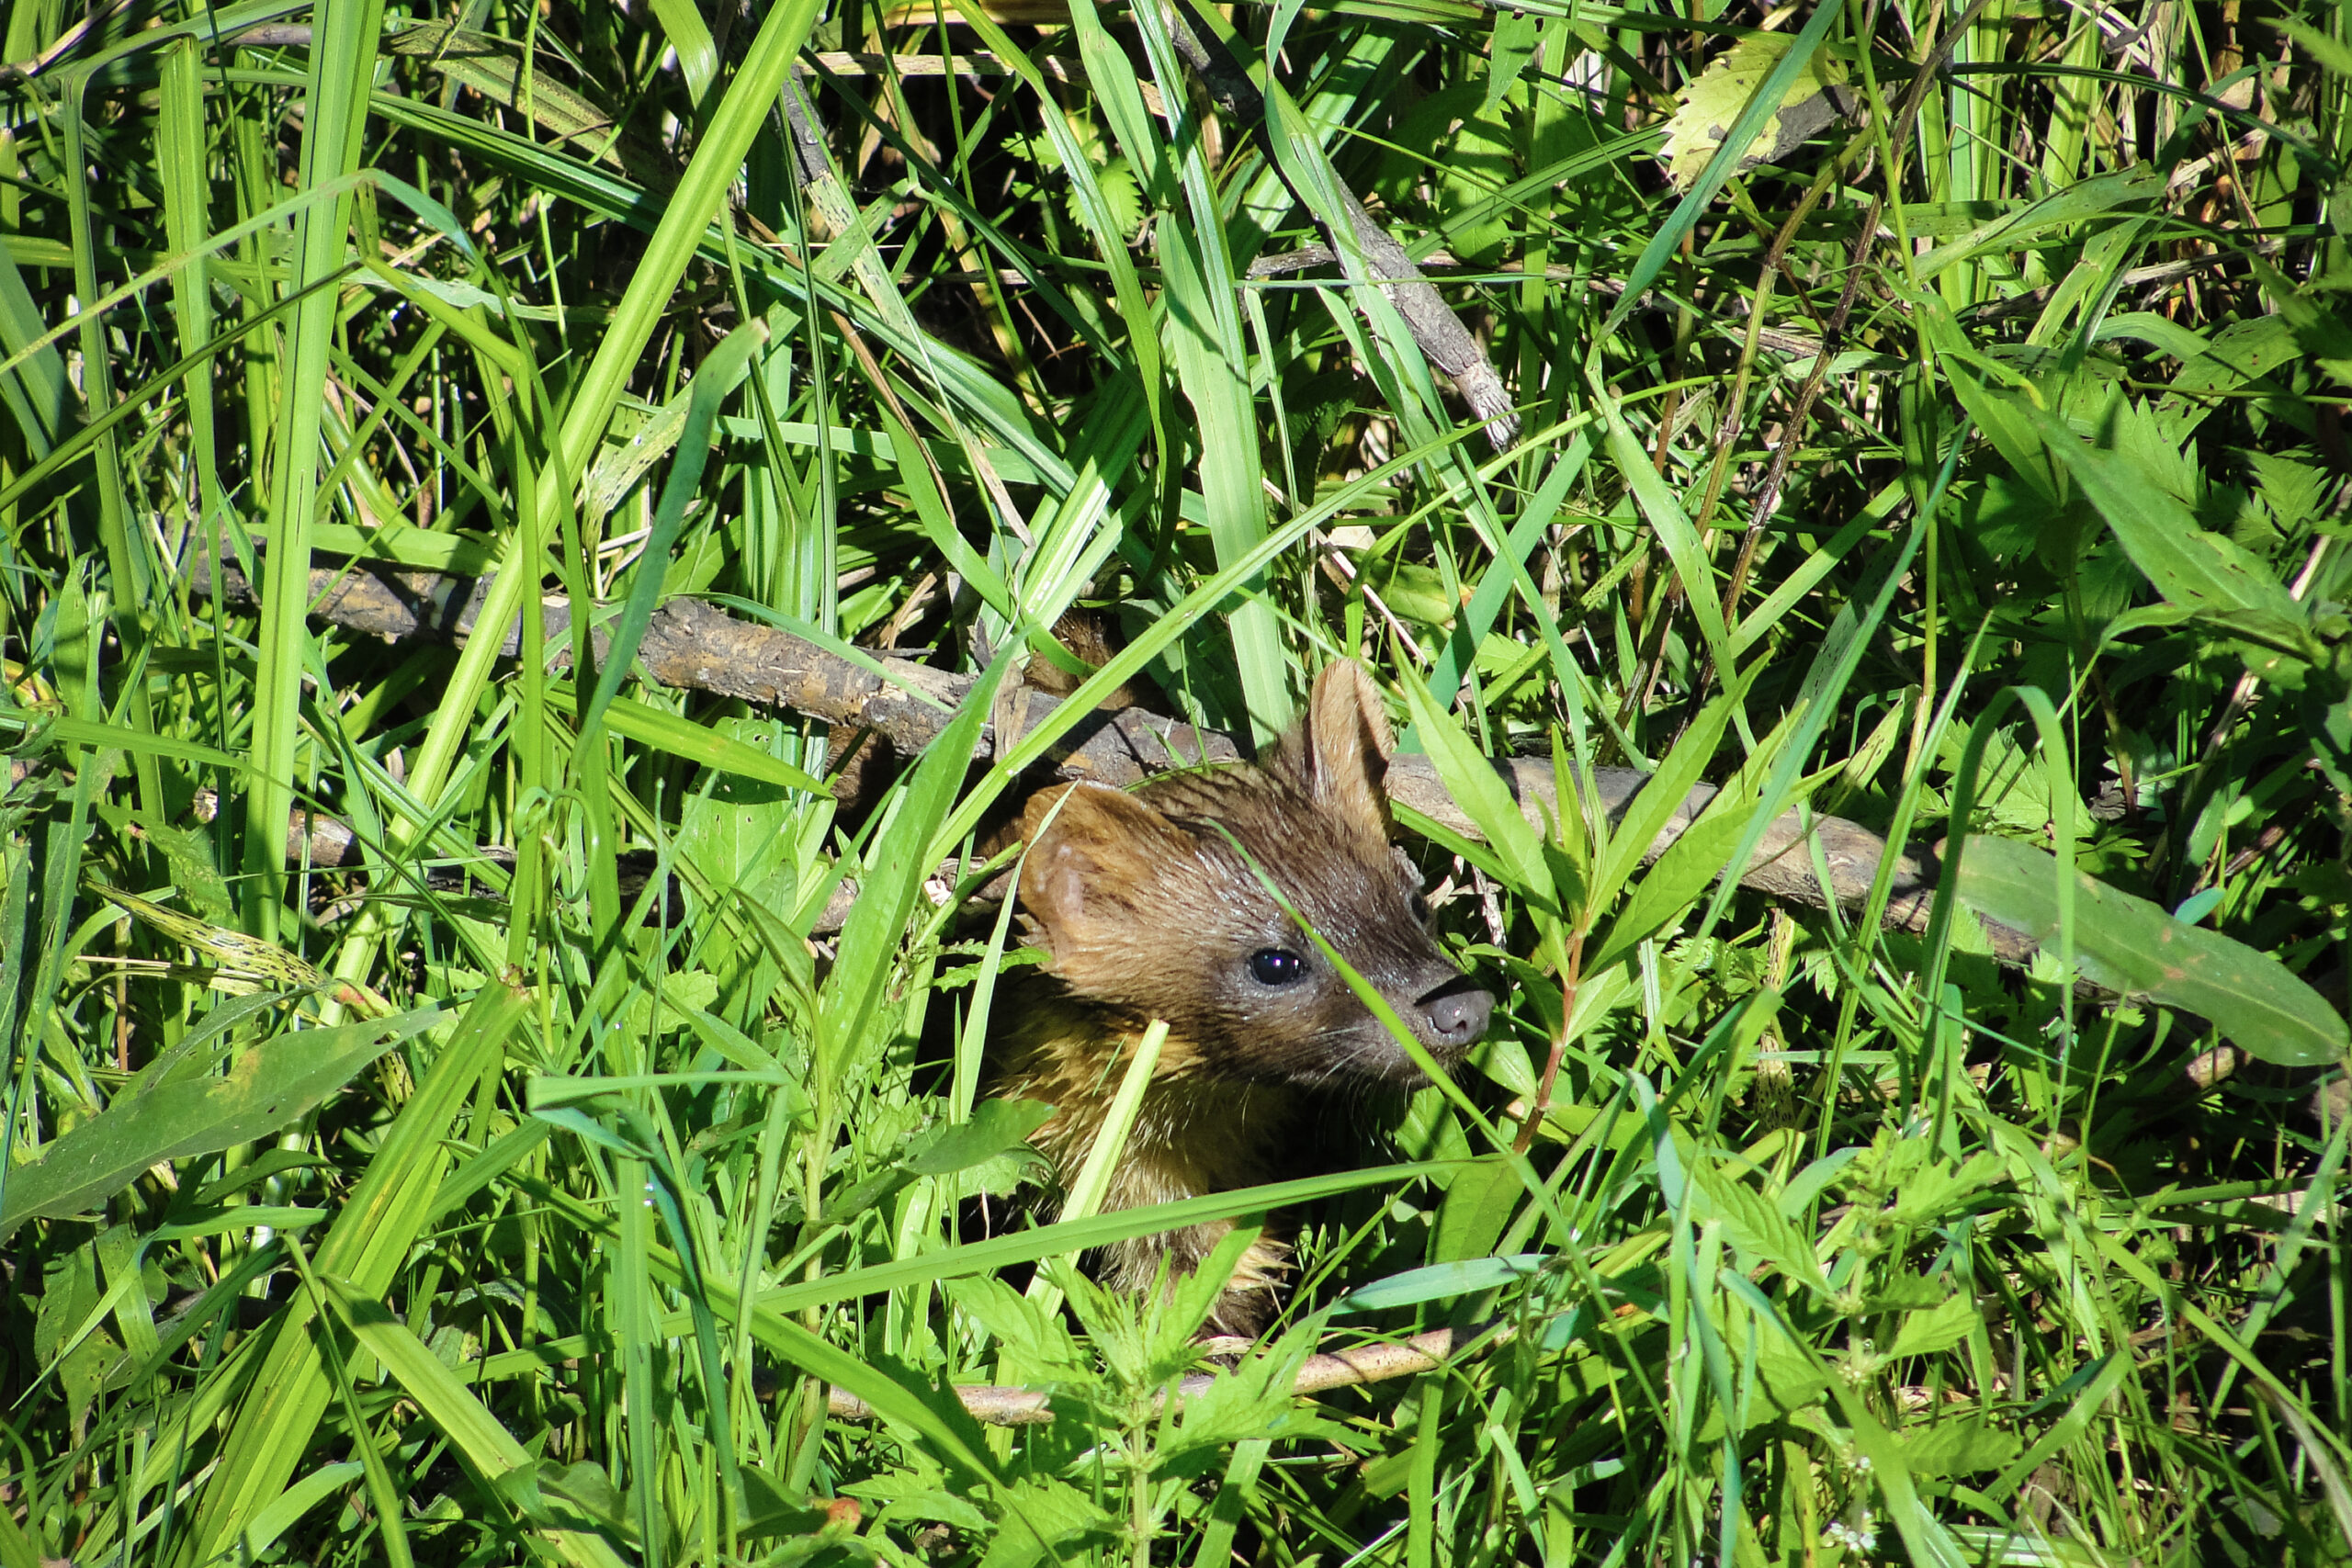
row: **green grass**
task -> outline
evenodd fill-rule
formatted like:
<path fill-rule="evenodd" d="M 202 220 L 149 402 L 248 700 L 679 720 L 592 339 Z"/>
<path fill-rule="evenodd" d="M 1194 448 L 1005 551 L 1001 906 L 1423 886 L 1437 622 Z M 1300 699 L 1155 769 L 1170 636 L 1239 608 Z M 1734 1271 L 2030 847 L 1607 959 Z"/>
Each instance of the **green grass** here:
<path fill-rule="evenodd" d="M 2352 1562 L 2352 1269 L 2343 1250 L 2345 967 L 2352 719 L 2342 412 L 2352 393 L 2346 21 L 2336 6 L 1837 7 L 1777 21 L 1788 82 L 1842 78 L 1855 110 L 1769 164 L 1659 169 L 1680 87 L 1702 122 L 1762 132 L 1772 105 L 1701 75 L 1760 15 L 1391 0 L 1178 18 L 1250 73 L 1264 116 L 1157 9 L 892 20 L 874 6 L 138 8 L 11 0 L 0 77 L 0 726 L 13 758 L 0 812 L 0 1563 L 1081 1562 L 1299 1565 Z M 1100 610 L 1188 718 L 1265 738 L 1329 658 L 1361 656 L 1487 837 L 1421 843 L 1447 939 L 1503 998 L 1487 1046 L 1448 1091 L 1330 1105 L 1336 1174 L 1204 1207 L 1303 1220 L 1302 1286 L 1279 1329 L 1207 1392 L 1169 1406 L 1211 1278 L 1160 1303 L 1111 1297 L 1074 1266 L 1134 1215 L 1037 1223 L 1011 1200 L 1029 1121 L 975 1094 L 1008 924 L 937 908 L 923 887 L 1045 750 L 967 770 L 989 685 L 943 741 L 854 812 L 794 781 L 838 769 L 844 739 L 797 716 L 648 683 L 538 614 L 544 593 L 608 604 L 624 648 L 669 594 L 1000 681 L 1071 605 Z M 1718 873 L 1796 807 L 1915 843 L 1973 834 L 1924 936 L 1772 903 Z M 308 614 L 312 553 L 357 546 L 384 561 L 500 570 L 488 616 L 524 619 L 524 658 L 350 634 Z M 1643 864 L 1654 823 L 1566 813 L 1544 839 L 1478 789 L 1482 754 L 1654 769 L 1725 791 L 1675 852 Z M 1478 339 L 1521 422 L 1500 449 L 1423 354 L 1346 223 L 1349 192 L 1387 225 Z M 1320 1341 L 1498 1325 L 1444 1368 L 1296 1399 L 1292 1371 Z M 364 875 L 281 862 L 293 808 L 352 825 Z M 948 1383 L 1050 1390 L 1053 1423 L 984 1429 Z M 216 551 L 264 584 L 258 615 L 192 592 L 190 561 Z M 1996 965 L 1971 909 L 2043 936 L 2030 970 Z M 617 874 L 618 850 L 658 852 L 684 892 L 675 910 Z M 1338 235 L 1336 263 L 1253 275 L 1253 262 Z M 860 888 L 847 925 L 807 939 L 843 878 Z"/>

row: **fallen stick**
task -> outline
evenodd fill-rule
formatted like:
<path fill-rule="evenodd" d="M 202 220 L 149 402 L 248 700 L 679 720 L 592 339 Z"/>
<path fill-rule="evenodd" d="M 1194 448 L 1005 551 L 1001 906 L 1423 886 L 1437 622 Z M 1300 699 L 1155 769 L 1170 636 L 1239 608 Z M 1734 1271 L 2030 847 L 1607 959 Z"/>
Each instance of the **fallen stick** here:
<path fill-rule="evenodd" d="M 696 599 L 668 600 L 652 615 L 637 655 L 644 675 L 659 684 L 726 695 L 881 737 L 903 756 L 918 753 L 939 735 L 969 690 L 974 679 L 881 654 L 857 663 L 786 631 L 737 619 Z M 489 581 L 355 561 L 311 570 L 311 614 L 334 625 L 391 642 L 425 639 L 461 645 L 474 635 Z M 1804 818 L 1792 810 L 1770 827 L 1739 879 L 1741 886 L 1800 908 L 1860 908 L 1887 847 L 1883 838 L 1843 818 Z M 1125 786 L 1170 768 L 1239 760 L 1244 752 L 1232 737 L 1137 709 L 1090 712 L 1052 747 L 1045 765 L 1054 776 Z M 1483 837 L 1424 756 L 1393 758 L 1385 782 L 1392 800 L 1468 839 Z M 1889 928 L 1921 932 L 1927 925 L 1939 867 L 1933 852 L 1917 850 L 1896 855 L 1883 922 Z M 1025 690 L 996 708 L 975 747 L 974 761 L 990 762 L 1024 732 L 1059 706 L 1057 697 Z M 347 827 L 303 813 L 289 826 L 288 858 L 322 867 L 355 864 L 359 856 Z M 1558 813 L 1553 770 L 1548 759 L 1497 759 L 1491 763 L 1532 824 Z M 251 585 L 237 568 L 198 557 L 188 572 L 194 590 L 242 606 L 257 603 Z M 1606 768 L 1594 772 L 1597 806 L 1616 822 L 1649 776 L 1635 770 Z M 1652 861 L 1679 838 L 1717 793 L 1703 784 L 1690 790 L 1644 854 Z M 571 607 L 560 594 L 542 596 L 546 644 L 559 663 L 568 661 Z M 2026 934 L 1983 921 L 1996 957 L 2014 965 L 2029 963 L 2037 946 Z M 503 629 L 501 652 L 514 658 L 522 647 L 519 625 Z M 1817 845 L 1827 874 L 1826 890 L 1810 848 Z M 609 644 L 600 628 L 591 639 L 601 653 Z M 837 901 L 844 913 L 854 894 L 846 888 Z"/>
<path fill-rule="evenodd" d="M 1472 1343 L 1498 1344 L 1510 1336 L 1488 1337 L 1493 1325 L 1461 1330 L 1443 1328 L 1423 1333 L 1403 1342 L 1375 1343 L 1307 1356 L 1293 1381 L 1292 1394 L 1301 1397 L 1342 1387 L 1356 1386 L 1435 1370 Z M 1042 1425 L 1055 1420 L 1051 1392 L 1015 1385 L 961 1385 L 954 1390 L 967 1413 L 983 1424 L 1007 1426 Z M 873 1407 L 857 1396 L 835 1385 L 828 1390 L 828 1413 L 839 1419 L 867 1423 L 876 1418 Z M 1181 1380 L 1168 1398 L 1177 1405 L 1210 1392 L 1220 1373 L 1194 1373 Z"/>

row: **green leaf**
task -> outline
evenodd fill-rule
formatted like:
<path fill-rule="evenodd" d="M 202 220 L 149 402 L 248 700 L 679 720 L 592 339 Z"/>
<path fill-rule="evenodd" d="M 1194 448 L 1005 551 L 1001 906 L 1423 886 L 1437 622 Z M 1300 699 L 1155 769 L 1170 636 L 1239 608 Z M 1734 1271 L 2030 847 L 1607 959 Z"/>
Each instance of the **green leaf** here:
<path fill-rule="evenodd" d="M 1335 1314 L 1377 1311 L 1433 1301 L 1446 1301 L 1506 1286 L 1539 1274 L 1548 1260 L 1545 1255 L 1530 1253 L 1473 1258 L 1410 1269 L 1352 1291 L 1332 1307 Z"/>
<path fill-rule="evenodd" d="M 1488 1257 L 1523 1194 L 1518 1174 L 1509 1163 L 1490 1156 L 1471 1161 L 1447 1184 L 1430 1249 L 1432 1262 L 1448 1262 Z"/>
<path fill-rule="evenodd" d="M 2352 795 L 2352 705 L 2315 682 L 2299 694 L 2299 713 L 2316 759 L 2334 788 L 2343 795 Z"/>
<path fill-rule="evenodd" d="M 1812 1247 L 1806 1244 L 1772 1201 L 1712 1165 L 1700 1165 L 1693 1169 L 1697 1184 L 1736 1247 L 1772 1265 L 1792 1279 L 1825 1294 L 1829 1289 Z"/>
<path fill-rule="evenodd" d="M 198 831 L 164 821 L 142 810 L 130 814 L 148 843 L 162 854 L 181 897 L 195 908 L 201 919 L 217 923 L 228 923 L 235 919 L 234 903 L 226 880 L 221 877 L 213 861 L 211 840 Z"/>
<path fill-rule="evenodd" d="M 224 769 L 242 775 L 249 765 L 246 759 L 231 755 L 211 747 L 173 736 L 74 717 L 57 717 L 39 726 L 37 732 L 40 739 L 67 741 L 96 750 L 117 750 Z M 31 730 L 39 722 L 39 715 L 23 712 L 0 712 L 0 726 Z"/>
<path fill-rule="evenodd" d="M 1053 1114 L 1053 1107 L 1036 1101 L 990 1099 L 976 1104 L 970 1121 L 944 1127 L 912 1146 L 902 1162 L 908 1170 L 919 1176 L 941 1176 L 967 1169 L 1021 1148 Z"/>
<path fill-rule="evenodd" d="M 541 1470 L 476 1395 L 403 1324 L 379 1303 L 336 1280 L 322 1281 L 337 1316 L 460 1454 L 470 1470 L 496 1483 L 511 1476 L 527 1476 L 533 1483 L 526 1489 L 500 1488 L 514 1501 L 535 1495 L 558 1498 L 582 1517 L 568 1520 L 555 1508 L 544 1508 L 549 1523 L 537 1531 L 568 1561 L 592 1568 L 618 1568 L 622 1560 L 610 1545 L 580 1526 L 602 1522 L 593 1511 L 610 1501 L 608 1481 L 601 1493 L 582 1472 L 594 1466 Z"/>
<path fill-rule="evenodd" d="M 0 1240 L 27 1219 L 76 1214 L 95 1207 L 157 1164 L 190 1158 L 267 1137 L 301 1119 L 393 1045 L 449 1017 L 439 1008 L 425 1008 L 396 1018 L 351 1023 L 330 1029 L 288 1030 L 236 1055 L 224 1075 L 162 1081 L 119 1098 L 97 1116 L 62 1136 L 38 1159 L 8 1173 L 0 1220 Z"/>
<path fill-rule="evenodd" d="M 1804 1345 L 1776 1332 L 1759 1336 L 1753 1351 L 1754 1364 L 1769 1399 L 1783 1412 L 1797 1412 L 1818 1403 L 1831 1386 L 1831 1377 Z"/>
<path fill-rule="evenodd" d="M 739 1479 L 742 1495 L 738 1505 L 739 1529 L 743 1538 L 756 1540 L 769 1537 L 814 1535 L 827 1525 L 830 1516 L 823 1503 L 801 1495 L 757 1468 L 747 1465 L 741 1470 Z M 973 1510 L 974 1518 L 985 1529 L 985 1518 Z"/>
<path fill-rule="evenodd" d="M 716 42 L 698 9 L 687 0 L 651 0 L 651 8 L 679 62 L 679 68 L 698 107 L 717 76 L 718 51 Z"/>
<path fill-rule="evenodd" d="M 1499 106 L 1530 63 L 1544 18 L 1525 11 L 1498 12 L 1494 17 L 1487 77 L 1483 95 L 1483 108 L 1490 112 Z"/>
<path fill-rule="evenodd" d="M 939 1125 L 910 1142 L 906 1156 L 868 1175 L 827 1204 L 826 1218 L 840 1224 L 894 1196 L 919 1178 L 949 1175 L 1004 1159 L 1019 1174 L 1043 1161 L 1027 1145 L 1027 1139 L 1052 1116 L 1053 1107 L 1035 1101 L 989 1099 L 976 1106 L 969 1122 Z"/>
<path fill-rule="evenodd" d="M 768 337 L 764 323 L 754 320 L 740 326 L 707 356 L 695 376 L 672 469 L 665 481 L 630 590 L 612 634 L 605 665 L 579 725 L 582 737 L 591 736 L 628 672 L 660 599 L 665 570 L 686 510 L 697 492 L 722 406 L 750 370 L 752 356 Z"/>
<path fill-rule="evenodd" d="M 1905 1462 L 1915 1475 L 1945 1476 L 2000 1470 L 2015 1461 L 2024 1449 L 2021 1439 L 2014 1433 L 1996 1427 L 1981 1418 L 1949 1420 L 1905 1434 L 1901 1446 Z"/>
<path fill-rule="evenodd" d="M 1003 1496 L 1003 1524 L 982 1561 L 981 1568 L 1026 1568 L 1042 1561 L 1064 1562 L 1101 1561 L 1082 1548 L 1109 1540 L 1115 1522 L 1083 1494 L 1065 1483 L 1046 1476 L 1019 1480 Z"/>
<path fill-rule="evenodd" d="M 476 997 L 379 1145 L 360 1182 L 345 1201 L 312 1259 L 318 1276 L 345 1280 L 358 1296 L 378 1295 L 388 1290 L 429 1215 L 448 1159 L 447 1136 L 458 1115 L 473 1102 L 484 1077 L 503 1063 L 506 1038 L 519 1025 L 531 1002 L 526 992 L 494 984 Z M 198 1498 L 189 1562 L 207 1562 L 229 1548 L 260 1509 L 279 1495 L 310 1446 L 332 1396 L 326 1369 L 311 1326 L 317 1307 L 306 1297 L 282 1306 L 240 1356 L 258 1360 L 227 1427 L 214 1469 Z"/>
<path fill-rule="evenodd" d="M 1091 1353 L 1080 1348 L 1062 1313 L 1025 1297 L 998 1279 L 985 1277 L 944 1281 L 941 1288 L 960 1311 L 972 1318 L 1033 1375 L 1080 1378 L 1092 1369 Z"/>
<path fill-rule="evenodd" d="M 2061 417 L 2039 406 L 2020 410 L 2039 434 L 2049 454 L 2104 517 L 2127 555 L 2165 601 L 2191 609 L 2232 632 L 2315 661 L 2323 656 L 2306 627 L 2303 609 L 2256 559 L 2225 537 L 2204 529 L 2188 506 L 2116 450 L 2096 448 L 2077 436 Z"/>
<path fill-rule="evenodd" d="M 444 23 L 428 22 L 386 38 L 383 47 L 386 53 L 408 57 L 511 111 L 526 116 L 559 140 L 585 142 L 582 152 L 593 156 L 610 137 L 616 118 L 612 111 L 567 87 L 544 68 L 534 68 L 534 56 L 518 41 Z M 698 98 L 711 78 L 710 38 L 704 30 L 697 74 L 696 58 L 683 42 L 676 44 L 682 72 Z M 658 0 L 655 8 L 666 24 L 673 9 L 693 10 Z"/>
<path fill-rule="evenodd" d="M 1905 1313 L 1887 1354 L 1895 1357 L 1928 1355 L 1961 1344 L 1982 1321 L 1982 1315 L 1972 1297 L 1964 1292 L 1955 1294 L 1936 1307 Z"/>
<path fill-rule="evenodd" d="M 2055 507 L 2062 497 L 2050 457 L 2028 413 L 2024 400 L 2002 389 L 2015 376 L 2000 364 L 1966 346 L 1965 336 L 1932 296 L 1921 296 L 1923 323 L 1937 340 L 1948 383 L 1971 422 L 2040 501 Z"/>
<path fill-rule="evenodd" d="M 1155 231 L 1166 283 L 1167 316 L 1163 328 L 1180 386 L 1195 416 L 1200 442 L 1199 479 L 1217 566 L 1227 570 L 1267 537 L 1267 514 L 1249 366 L 1234 300 L 1236 289 L 1222 232 L 1211 226 L 1212 208 L 1197 229 L 1179 213 L 1162 213 Z M 1238 673 L 1256 742 L 1265 744 L 1277 732 L 1287 705 L 1286 672 L 1271 606 L 1254 592 L 1263 586 L 1260 579 L 1227 618 Z"/>
<path fill-rule="evenodd" d="M 691 761 L 707 768 L 785 788 L 824 795 L 828 786 L 805 772 L 745 743 L 719 734 L 704 726 L 642 703 L 616 696 L 602 712 L 604 724 L 614 732 L 636 742 Z"/>
<path fill-rule="evenodd" d="M 2199 1014 L 2242 1048 L 2262 1060 L 2287 1066 L 2314 1066 L 2344 1061 L 2352 1032 L 2314 989 L 2277 960 L 2214 931 L 2183 923 L 2158 906 L 2075 873 L 2074 931 L 2075 956 L 2085 976 L 2114 991 Z M 1970 908 L 2052 944 L 2059 934 L 2054 857 L 2012 840 L 1979 835 L 1970 837 L 1962 858 L 1958 896 Z"/>
<path fill-rule="evenodd" d="M 618 1535 L 626 1532 L 626 1514 L 622 1499 L 603 1467 L 591 1461 L 582 1461 L 567 1466 L 542 1458 L 537 1464 L 537 1483 L 541 1495 L 571 1504 L 600 1526 Z"/>
<path fill-rule="evenodd" d="M 930 847 L 967 773 L 973 749 L 1012 656 L 1001 656 L 969 690 L 957 715 L 933 741 L 905 785 L 889 832 L 882 837 L 840 938 L 835 963 L 821 987 L 819 1039 L 814 1055 L 820 1107 L 864 1043 L 881 1010 L 892 963 L 905 936 L 908 920 L 922 882 L 934 867 Z"/>
<path fill-rule="evenodd" d="M 42 1568 L 45 1562 L 51 1560 L 48 1552 L 41 1550 L 34 1539 L 27 1535 L 6 1510 L 0 1510 L 0 1568 Z"/>
<path fill-rule="evenodd" d="M 885 1500 L 885 1506 L 877 1517 L 876 1523 L 914 1522 L 942 1522 L 978 1535 L 985 1535 L 991 1527 L 986 1515 L 967 1498 L 945 1491 L 909 1483 L 903 1471 L 898 1475 L 852 1483 L 839 1488 L 843 1495 Z"/>
<path fill-rule="evenodd" d="M 324 1465 L 302 1476 L 269 1506 L 259 1511 L 237 1540 L 237 1556 L 243 1561 L 266 1561 L 279 1537 L 299 1521 L 302 1515 L 329 1497 L 347 1493 L 362 1475 L 365 1467 L 355 1461 Z"/>
<path fill-rule="evenodd" d="M 2249 384 L 2269 381 L 2278 371 L 2293 369 L 2303 355 L 2292 322 L 2283 316 L 2266 314 L 2230 321 L 2212 333 L 2200 354 L 2186 356 L 2156 409 L 2169 421 L 2177 435 L 2184 436 L 2223 403 L 2223 397 Z"/>
<path fill-rule="evenodd" d="M 1758 779 L 1779 753 L 1789 727 L 1787 720 L 1759 744 L 1739 774 L 1731 779 L 1647 871 L 1596 949 L 1589 949 L 1589 972 L 1608 970 L 1643 941 L 1668 924 L 1709 886 L 1720 883 L 1715 907 L 1739 884 L 1737 874 L 1725 875 L 1726 867 L 1746 863 L 1770 818 L 1759 820 L 1755 793 Z M 1612 841 L 1612 854 L 1634 854 L 1647 845 L 1629 833 Z M 1667 808 L 1660 827 L 1683 803 L 1669 790 L 1654 806 Z M 1706 723 L 1705 716 L 1677 748 L 1678 757 Z M 1636 807 L 1658 785 L 1656 778 L 1634 798 Z M 1808 781 L 1783 799 L 1799 797 L 1814 784 Z M 1742 676 L 1733 698 L 1745 689 L 1747 677 Z"/>
<path fill-rule="evenodd" d="M 1609 850 L 1595 889 L 1601 899 L 1612 899 L 1681 808 L 1691 788 L 1702 781 L 1730 721 L 1756 672 L 1752 670 L 1734 675 L 1728 690 L 1708 704 L 1628 804 L 1610 839 Z M 1714 873 L 1707 874 L 1685 897 L 1692 897 Z M 1724 861 L 1719 857 L 1713 861 L 1714 872 L 1719 873 Z M 1719 831 L 1724 824 L 1719 820 L 1709 826 Z M 1719 819 L 1727 813 L 1719 810 L 1713 813 Z"/>
<path fill-rule="evenodd" d="M 2153 200 L 2163 193 L 2167 171 L 2154 164 L 2143 164 L 2126 170 L 2085 180 L 2025 205 L 1929 253 L 1914 264 L 1912 276 L 1923 282 L 1962 260 L 1990 250 L 2009 250 L 2037 233 L 2103 218 L 2122 209 Z"/>
<path fill-rule="evenodd" d="M 80 406 L 62 355 L 52 344 L 28 351 L 49 329 L 12 256 L 0 247 L 0 350 L 10 355 L 11 365 L 0 367 L 0 402 L 9 410 L 33 457 L 42 457 L 66 433 Z"/>
<path fill-rule="evenodd" d="M 1602 394 L 1596 400 L 1605 419 L 1608 446 L 1644 516 L 1671 562 L 1688 600 L 1691 615 L 1718 671 L 1736 668 L 1726 648 L 1727 626 L 1710 557 L 1673 489 L 1653 465 L 1640 440 L 1625 419 L 1616 399 Z"/>
<path fill-rule="evenodd" d="M 1316 1404 L 1297 1398 L 1293 1392 L 1298 1369 L 1316 1347 L 1317 1325 L 1306 1320 L 1278 1340 L 1264 1344 L 1211 1380 L 1207 1388 L 1185 1398 L 1177 1429 L 1159 1444 L 1156 1469 L 1165 1474 L 1197 1475 L 1218 1464 L 1226 1450 L 1237 1443 L 1258 1440 L 1345 1442 L 1354 1430 L 1328 1418 Z"/>
<path fill-rule="evenodd" d="M 1495 764 L 1473 745 L 1450 715 L 1441 708 L 1413 669 L 1400 663 L 1398 672 L 1415 728 L 1447 789 L 1503 862 L 1504 869 L 1516 890 L 1543 903 L 1551 904 L 1555 896 L 1542 837 L 1530 826 Z"/>

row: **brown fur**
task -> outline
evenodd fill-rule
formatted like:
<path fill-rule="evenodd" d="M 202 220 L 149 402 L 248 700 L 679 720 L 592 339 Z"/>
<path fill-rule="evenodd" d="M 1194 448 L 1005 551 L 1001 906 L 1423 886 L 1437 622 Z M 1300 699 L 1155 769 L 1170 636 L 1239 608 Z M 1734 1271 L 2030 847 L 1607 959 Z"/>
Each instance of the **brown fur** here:
<path fill-rule="evenodd" d="M 1323 671 L 1304 720 L 1265 763 L 1170 775 L 1129 794 L 1085 783 L 1041 792 L 1027 804 L 1023 829 L 1030 847 L 1019 887 L 1028 940 L 1049 954 L 1047 972 L 1005 998 L 995 1094 L 1043 1100 L 1057 1109 L 1039 1138 L 1065 1184 L 1074 1178 L 1100 1134 L 1126 1062 L 1150 1020 L 1166 1019 L 1170 1031 L 1102 1207 L 1135 1208 L 1267 1181 L 1278 1174 L 1300 1087 L 1343 1081 L 1419 1081 L 1412 1062 L 1259 880 L 1262 870 L 1303 919 L 1378 990 L 1438 1060 L 1450 1061 L 1482 1033 L 1492 998 L 1470 986 L 1426 931 L 1417 873 L 1388 841 L 1389 818 L 1381 782 L 1392 739 L 1375 694 L 1357 666 L 1340 662 Z M 1270 1234 L 1249 1249 L 1211 1319 L 1220 1332 L 1255 1334 L 1272 1314 L 1289 1247 Z M 1232 1227 L 1223 1221 L 1137 1239 L 1109 1250 L 1105 1277 L 1121 1290 L 1149 1289 L 1162 1264 L 1188 1270 Z M 1303 972 L 1287 983 L 1266 984 L 1255 964 L 1265 953 L 1287 955 Z"/>
<path fill-rule="evenodd" d="M 1099 613 L 1075 609 L 1065 613 L 1054 626 L 1054 637 L 1091 673 L 1108 662 L 1124 646 L 1104 616 Z M 1095 705 L 1112 711 L 1134 707 L 1164 714 L 1171 711 L 1159 687 L 1148 677 L 1138 674 L 1100 696 Z M 1058 698 L 1073 694 L 1085 677 L 1064 671 L 1045 658 L 1033 656 L 1023 675 L 1023 684 Z"/>

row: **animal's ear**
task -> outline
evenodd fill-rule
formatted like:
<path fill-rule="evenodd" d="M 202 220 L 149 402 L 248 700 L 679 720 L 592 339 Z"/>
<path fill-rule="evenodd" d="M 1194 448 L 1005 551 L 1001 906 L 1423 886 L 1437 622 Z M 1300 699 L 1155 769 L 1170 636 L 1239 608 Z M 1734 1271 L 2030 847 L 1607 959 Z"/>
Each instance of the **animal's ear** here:
<path fill-rule="evenodd" d="M 1391 819 L 1383 782 L 1395 740 L 1376 689 L 1360 665 L 1347 659 L 1329 664 L 1318 676 L 1299 729 L 1285 743 L 1285 758 L 1308 796 L 1356 829 L 1385 843 Z"/>
<path fill-rule="evenodd" d="M 1051 952 L 1083 943 L 1106 926 L 1131 929 L 1133 913 L 1152 902 L 1146 890 L 1160 867 L 1190 851 L 1183 830 L 1139 798 L 1099 784 L 1080 783 L 1039 792 L 1025 806 L 1022 830 L 1029 844 L 1019 888 L 1021 902 Z"/>

